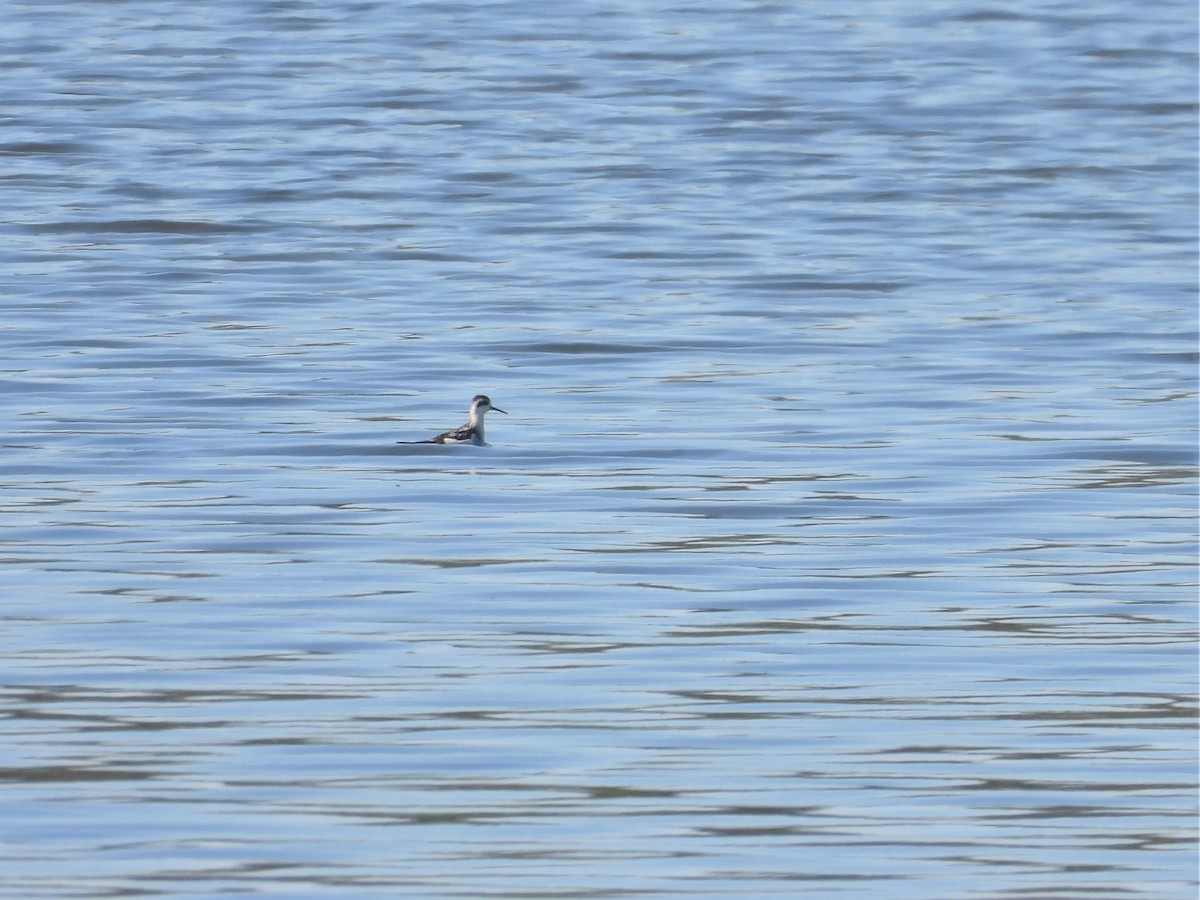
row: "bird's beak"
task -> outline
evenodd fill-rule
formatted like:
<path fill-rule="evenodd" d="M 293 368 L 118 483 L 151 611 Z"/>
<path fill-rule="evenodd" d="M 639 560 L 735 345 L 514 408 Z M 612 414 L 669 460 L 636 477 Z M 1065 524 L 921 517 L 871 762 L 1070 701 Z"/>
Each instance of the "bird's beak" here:
<path fill-rule="evenodd" d="M 507 414 L 507 412 L 503 410 L 496 407 L 492 406 L 491 411 L 499 412 L 505 414 Z"/>

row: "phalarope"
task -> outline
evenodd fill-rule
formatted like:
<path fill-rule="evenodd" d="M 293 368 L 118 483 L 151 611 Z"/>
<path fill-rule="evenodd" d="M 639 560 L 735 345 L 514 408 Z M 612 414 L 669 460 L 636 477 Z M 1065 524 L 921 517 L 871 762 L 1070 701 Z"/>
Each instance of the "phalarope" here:
<path fill-rule="evenodd" d="M 472 399 L 469 409 L 469 415 L 467 423 L 461 427 L 444 432 L 434 437 L 417 443 L 456 444 L 472 444 L 478 446 L 485 446 L 484 427 L 484 416 L 489 410 L 507 414 L 504 410 L 494 407 L 489 397 L 485 395 L 477 395 Z"/>

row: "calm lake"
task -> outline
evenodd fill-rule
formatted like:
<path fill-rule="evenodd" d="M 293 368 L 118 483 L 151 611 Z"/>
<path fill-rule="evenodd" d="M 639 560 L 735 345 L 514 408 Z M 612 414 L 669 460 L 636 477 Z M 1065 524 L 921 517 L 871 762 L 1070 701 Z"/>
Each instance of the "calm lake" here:
<path fill-rule="evenodd" d="M 0 897 L 909 898 L 916 900 L 1191 900 L 1197 888 L 1197 608 L 1196 9 L 1192 3 L 701 0 L 659 5 L 617 0 L 407 2 L 11 0 L 4 15 L 0 349 Z M 488 448 L 408 444 L 462 423 L 477 392 L 508 412 L 487 416 Z"/>

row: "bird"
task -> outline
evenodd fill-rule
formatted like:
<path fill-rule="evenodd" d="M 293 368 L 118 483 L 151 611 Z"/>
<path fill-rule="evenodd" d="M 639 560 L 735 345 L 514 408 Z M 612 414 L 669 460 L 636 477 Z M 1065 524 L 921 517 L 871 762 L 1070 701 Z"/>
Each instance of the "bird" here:
<path fill-rule="evenodd" d="M 488 410 L 506 414 L 504 410 L 495 407 L 488 396 L 480 394 L 474 396 L 470 404 L 467 423 L 461 427 L 449 430 L 424 441 L 420 441 L 415 443 L 446 444 L 471 444 L 477 446 L 486 446 L 484 434 L 484 417 Z"/>

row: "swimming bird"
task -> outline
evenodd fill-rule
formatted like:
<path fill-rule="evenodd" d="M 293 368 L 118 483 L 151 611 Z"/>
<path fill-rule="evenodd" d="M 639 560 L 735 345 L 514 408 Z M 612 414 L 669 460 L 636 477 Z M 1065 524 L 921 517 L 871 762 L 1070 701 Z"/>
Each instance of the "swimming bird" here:
<path fill-rule="evenodd" d="M 489 410 L 507 414 L 504 410 L 494 407 L 489 397 L 485 395 L 476 395 L 472 400 L 470 405 L 467 423 L 461 427 L 444 432 L 432 438 L 417 443 L 456 444 L 472 444 L 478 446 L 485 446 L 484 429 L 484 416 Z"/>

